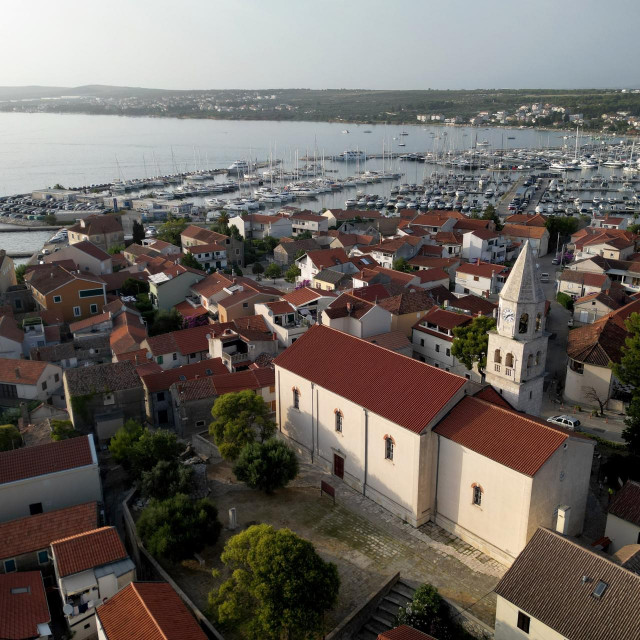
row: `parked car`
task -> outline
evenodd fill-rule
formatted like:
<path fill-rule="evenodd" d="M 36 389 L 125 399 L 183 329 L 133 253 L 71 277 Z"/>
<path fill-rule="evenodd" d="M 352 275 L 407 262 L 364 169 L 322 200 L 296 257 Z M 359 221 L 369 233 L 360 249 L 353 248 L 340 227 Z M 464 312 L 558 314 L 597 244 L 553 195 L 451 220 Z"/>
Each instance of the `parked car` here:
<path fill-rule="evenodd" d="M 547 273 L 541 273 L 540 276 L 540 281 L 543 283 L 548 283 L 549 281 L 549 274 Z"/>
<path fill-rule="evenodd" d="M 547 418 L 547 422 L 566 428 L 566 429 L 578 431 L 581 423 L 578 419 L 568 415 L 558 415 Z"/>

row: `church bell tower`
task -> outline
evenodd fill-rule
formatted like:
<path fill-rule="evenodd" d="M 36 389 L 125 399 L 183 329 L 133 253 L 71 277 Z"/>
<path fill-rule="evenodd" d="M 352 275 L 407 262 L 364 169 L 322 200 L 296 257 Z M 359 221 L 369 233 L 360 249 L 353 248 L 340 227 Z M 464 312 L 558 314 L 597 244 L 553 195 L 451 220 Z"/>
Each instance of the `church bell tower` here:
<path fill-rule="evenodd" d="M 496 330 L 489 333 L 489 337 L 485 378 L 515 409 L 535 416 L 539 415 L 543 397 L 543 387 L 548 340 L 545 329 L 545 295 L 541 286 L 532 249 L 527 240 L 500 294 Z"/>

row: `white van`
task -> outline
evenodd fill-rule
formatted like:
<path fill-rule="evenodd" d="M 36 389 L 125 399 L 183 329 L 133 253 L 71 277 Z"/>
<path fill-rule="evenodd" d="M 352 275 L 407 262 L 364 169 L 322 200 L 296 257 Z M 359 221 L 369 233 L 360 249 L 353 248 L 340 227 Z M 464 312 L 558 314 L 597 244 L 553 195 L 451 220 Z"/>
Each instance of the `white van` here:
<path fill-rule="evenodd" d="M 541 273 L 540 276 L 540 281 L 544 283 L 548 283 L 549 281 L 549 274 L 547 273 Z"/>

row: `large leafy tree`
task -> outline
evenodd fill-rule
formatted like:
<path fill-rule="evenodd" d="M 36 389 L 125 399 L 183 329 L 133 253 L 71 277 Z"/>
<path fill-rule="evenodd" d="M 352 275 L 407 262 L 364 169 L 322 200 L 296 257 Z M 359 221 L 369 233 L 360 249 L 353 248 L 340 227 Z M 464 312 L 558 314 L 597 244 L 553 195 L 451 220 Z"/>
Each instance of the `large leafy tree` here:
<path fill-rule="evenodd" d="M 141 244 L 145 237 L 145 233 L 144 226 L 138 220 L 134 220 L 132 229 L 133 243 L 136 244 Z"/>
<path fill-rule="evenodd" d="M 210 425 L 209 432 L 214 436 L 215 442 L 223 458 L 230 460 L 235 460 L 245 446 L 254 442 L 257 435 L 262 443 L 275 433 L 275 425 L 270 416 L 270 408 L 264 401 L 262 397 L 249 390 L 225 394 L 217 398 L 212 409 L 213 421 Z"/>
<path fill-rule="evenodd" d="M 149 504 L 143 511 L 137 523 L 137 530 L 145 546 L 152 555 L 173 560 L 180 560 L 191 556 L 205 546 L 215 544 L 222 528 L 215 505 L 208 498 L 194 501 L 187 495 L 180 493 L 165 500 L 151 500 Z"/>
<path fill-rule="evenodd" d="M 122 464 L 127 467 L 133 445 L 140 439 L 144 432 L 143 426 L 139 423 L 131 419 L 125 422 L 123 426 L 119 429 L 109 443 L 109 450 L 115 462 Z"/>
<path fill-rule="evenodd" d="M 166 499 L 178 493 L 190 494 L 193 484 L 193 478 L 194 470 L 192 466 L 188 466 L 180 463 L 175 460 L 160 460 L 151 470 L 142 472 L 141 486 L 142 492 L 146 497 L 162 500 Z"/>
<path fill-rule="evenodd" d="M 301 270 L 294 262 L 287 270 L 285 273 L 285 280 L 290 283 L 294 283 L 297 277 L 301 276 Z"/>
<path fill-rule="evenodd" d="M 442 639 L 451 638 L 450 629 L 448 623 L 450 617 L 445 603 L 435 587 L 429 584 L 424 584 L 416 590 L 411 601 L 399 609 L 396 619 L 396 625 L 406 625 L 423 632 L 430 634 L 437 634 L 437 637 Z"/>
<path fill-rule="evenodd" d="M 271 438 L 261 443 L 256 442 L 247 445 L 243 448 L 233 468 L 234 473 L 239 480 L 246 483 L 249 487 L 270 493 L 285 486 L 297 476 L 299 468 L 297 458 L 295 453 L 284 441 Z"/>
<path fill-rule="evenodd" d="M 409 272 L 413 271 L 413 268 L 405 258 L 401 257 L 393 261 L 392 268 L 397 271 L 404 272 Z"/>
<path fill-rule="evenodd" d="M 185 230 L 188 225 L 187 221 L 182 218 L 170 218 L 158 229 L 157 238 L 164 241 L 179 247 L 181 246 L 181 233 Z"/>
<path fill-rule="evenodd" d="M 574 217 L 567 217 L 549 216 L 546 221 L 545 225 L 550 235 L 550 245 L 552 240 L 555 240 L 558 234 L 562 237 L 570 236 L 578 230 L 579 220 Z"/>
<path fill-rule="evenodd" d="M 17 427 L 12 424 L 0 425 L 0 451 L 7 451 L 19 448 L 22 443 L 22 437 Z"/>
<path fill-rule="evenodd" d="M 323 614 L 335 604 L 341 581 L 335 564 L 323 561 L 310 543 L 287 529 L 276 530 L 268 525 L 254 525 L 229 540 L 220 558 L 231 573 L 231 577 L 222 584 L 219 589 L 208 594 L 210 606 L 219 623 L 240 628 L 242 637 L 270 640 L 301 640 L 319 637 L 323 630 Z"/>
<path fill-rule="evenodd" d="M 622 431 L 622 436 L 632 453 L 640 454 L 640 314 L 632 313 L 626 320 L 626 328 L 629 334 L 622 349 L 622 356 L 619 363 L 613 363 L 612 368 L 615 375 L 621 382 L 634 388 L 631 401 L 626 411 L 627 415 L 625 422 L 626 428 Z"/>
<path fill-rule="evenodd" d="M 281 267 L 276 263 L 270 263 L 265 270 L 264 275 L 268 278 L 275 280 L 281 277 L 282 273 Z"/>
<path fill-rule="evenodd" d="M 83 434 L 75 429 L 71 420 L 60 420 L 54 419 L 51 420 L 52 440 L 57 441 L 68 439 L 81 436 Z"/>
<path fill-rule="evenodd" d="M 453 329 L 454 337 L 451 350 L 452 355 L 462 362 L 468 370 L 472 369 L 474 363 L 477 363 L 479 372 L 482 372 L 486 366 L 488 343 L 488 332 L 496 327 L 495 319 L 483 316 L 478 316 L 472 320 L 472 322 L 464 326 Z"/>
<path fill-rule="evenodd" d="M 502 230 L 502 222 L 495 209 L 494 205 L 489 205 L 485 210 L 482 215 L 482 219 L 487 220 L 491 220 L 494 222 L 496 231 Z"/>
<path fill-rule="evenodd" d="M 190 251 L 183 254 L 180 262 L 182 266 L 189 267 L 195 269 L 202 270 L 202 266 Z"/>

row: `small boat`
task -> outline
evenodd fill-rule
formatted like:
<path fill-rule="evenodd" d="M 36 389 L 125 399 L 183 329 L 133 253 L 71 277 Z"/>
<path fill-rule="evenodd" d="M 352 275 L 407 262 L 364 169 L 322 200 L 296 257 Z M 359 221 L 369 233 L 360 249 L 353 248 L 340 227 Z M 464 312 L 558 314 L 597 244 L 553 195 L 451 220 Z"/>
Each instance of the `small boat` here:
<path fill-rule="evenodd" d="M 346 130 L 346 129 L 341 132 L 344 134 L 349 134 L 349 130 Z"/>
<path fill-rule="evenodd" d="M 370 130 L 365 130 L 364 129 L 363 133 L 369 134 L 373 132 Z"/>
<path fill-rule="evenodd" d="M 409 134 L 407 132 L 403 131 L 398 135 L 403 136 L 408 136 Z"/>

